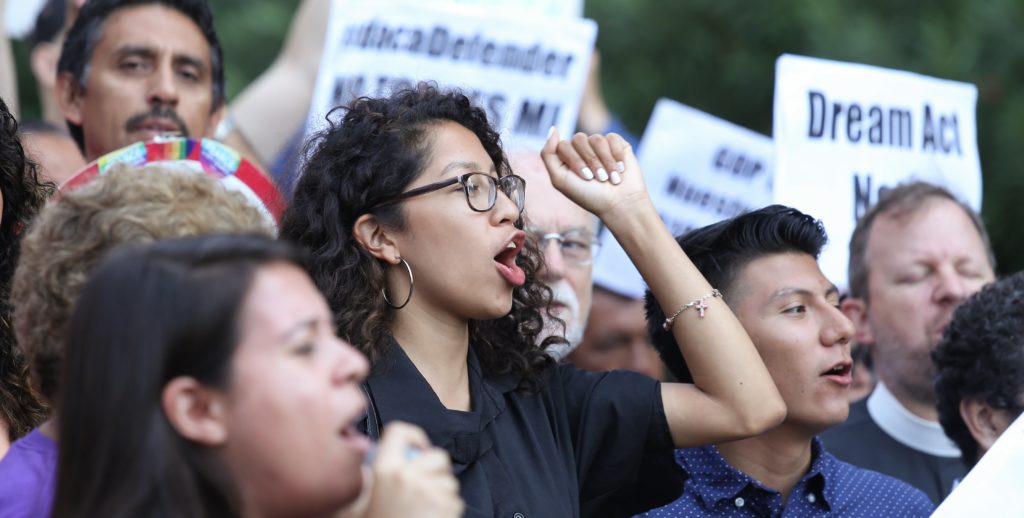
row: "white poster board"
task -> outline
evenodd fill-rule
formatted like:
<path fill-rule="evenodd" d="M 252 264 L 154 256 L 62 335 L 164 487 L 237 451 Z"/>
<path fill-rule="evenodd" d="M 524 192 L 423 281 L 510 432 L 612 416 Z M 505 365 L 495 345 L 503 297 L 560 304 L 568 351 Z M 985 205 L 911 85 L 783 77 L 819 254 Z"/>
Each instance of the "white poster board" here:
<path fill-rule="evenodd" d="M 5 30 L 12 39 L 23 39 L 28 37 L 34 30 L 38 14 L 45 4 L 45 0 L 4 0 L 3 5 L 4 11 L 3 15 Z"/>
<path fill-rule="evenodd" d="M 1019 493 L 1024 486 L 1024 415 L 1017 418 L 1003 433 L 990 449 L 971 470 L 964 479 L 941 504 L 937 510 L 932 514 L 932 518 L 949 518 L 970 516 L 992 518 L 1011 517 L 1018 518 L 1024 515 L 1024 499 L 1019 498 Z"/>
<path fill-rule="evenodd" d="M 670 231 L 676 236 L 697 228 L 770 204 L 772 197 L 772 164 L 773 147 L 770 138 L 668 99 L 660 99 L 656 105 L 640 145 L 638 156 L 652 200 Z M 606 231 L 600 254 L 595 263 L 594 282 L 614 292 L 636 297 L 642 296 L 645 286 L 640 276 L 618 243 Z"/>
<path fill-rule="evenodd" d="M 421 3 L 432 4 L 451 3 L 460 5 L 481 7 L 491 9 L 502 9 L 523 14 L 529 14 L 552 17 L 578 18 L 583 16 L 584 0 L 420 0 Z"/>
<path fill-rule="evenodd" d="M 819 260 L 824 274 L 837 285 L 845 288 L 849 239 L 858 217 L 877 199 L 879 190 L 915 179 L 943 185 L 978 211 L 981 204 L 981 175 L 976 138 L 975 113 L 977 90 L 974 85 L 859 64 L 852 64 L 784 54 L 776 63 L 773 135 L 776 148 L 774 201 L 797 208 L 823 221 L 831 241 Z"/>
<path fill-rule="evenodd" d="M 333 107 L 344 104 L 359 96 L 384 96 L 396 90 L 413 86 L 420 80 L 434 80 L 441 88 L 459 88 L 486 112 L 505 144 L 540 149 L 552 124 L 564 135 L 570 135 L 574 128 L 597 29 L 592 20 L 544 17 L 525 13 L 513 18 L 506 13 L 498 17 L 493 11 L 442 2 L 431 4 L 337 0 L 333 5 L 327 40 L 311 106 L 310 131 L 324 127 L 324 117 Z"/>

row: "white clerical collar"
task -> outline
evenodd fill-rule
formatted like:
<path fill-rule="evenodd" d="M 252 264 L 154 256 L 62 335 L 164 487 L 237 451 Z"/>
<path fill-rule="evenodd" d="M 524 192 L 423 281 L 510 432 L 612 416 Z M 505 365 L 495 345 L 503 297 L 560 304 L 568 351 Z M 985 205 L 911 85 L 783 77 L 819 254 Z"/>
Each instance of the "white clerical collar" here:
<path fill-rule="evenodd" d="M 920 418 L 909 411 L 897 400 L 880 380 L 866 402 L 868 413 L 879 427 L 895 440 L 910 448 L 933 456 L 959 458 L 961 454 L 957 446 L 945 434 L 939 423 Z"/>

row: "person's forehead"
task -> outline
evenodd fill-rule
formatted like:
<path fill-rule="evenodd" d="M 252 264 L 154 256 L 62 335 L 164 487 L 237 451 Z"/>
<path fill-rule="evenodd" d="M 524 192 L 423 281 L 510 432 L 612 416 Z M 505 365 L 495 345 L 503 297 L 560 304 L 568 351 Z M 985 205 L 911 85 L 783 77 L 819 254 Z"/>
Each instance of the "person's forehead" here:
<path fill-rule="evenodd" d="M 524 178 L 526 182 L 526 213 L 532 226 L 548 231 L 561 231 L 577 228 L 583 228 L 594 230 L 594 216 L 573 202 L 555 189 L 541 160 L 535 153 L 515 152 L 510 155 L 510 162 L 514 173 Z"/>
<path fill-rule="evenodd" d="M 982 238 L 971 218 L 959 204 L 945 198 L 931 198 L 912 210 L 896 211 L 879 214 L 868 237 L 866 252 L 868 263 L 875 266 L 890 265 L 927 258 L 960 257 L 975 256 L 980 259 L 985 259 L 986 255 Z"/>
<path fill-rule="evenodd" d="M 100 28 L 101 34 L 90 58 L 95 59 L 127 47 L 143 48 L 154 53 L 167 52 L 199 59 L 206 64 L 210 63 L 210 50 L 209 43 L 199 26 L 186 14 L 174 8 L 155 3 L 123 7 L 110 12 Z"/>
<path fill-rule="evenodd" d="M 732 292 L 729 297 L 732 303 L 749 298 L 765 305 L 785 295 L 807 293 L 814 295 L 825 295 L 834 290 L 834 286 L 824 275 L 814 257 L 805 253 L 793 252 L 784 252 L 764 255 L 751 260 L 740 269 L 732 284 Z"/>

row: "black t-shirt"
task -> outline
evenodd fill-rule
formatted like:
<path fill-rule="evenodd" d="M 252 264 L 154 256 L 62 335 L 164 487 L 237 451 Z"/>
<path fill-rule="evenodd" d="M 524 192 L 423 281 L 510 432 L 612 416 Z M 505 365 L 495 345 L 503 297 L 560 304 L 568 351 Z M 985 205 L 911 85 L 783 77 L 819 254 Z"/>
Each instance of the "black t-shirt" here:
<path fill-rule="evenodd" d="M 595 516 L 627 516 L 671 502 L 682 492 L 683 475 L 673 458 L 673 446 L 662 404 L 659 382 L 627 370 L 592 374 L 565 364 L 548 369 L 544 386 L 538 393 L 524 394 L 515 390 L 517 381 L 509 377 L 486 378 L 471 347 L 468 360 L 472 408 L 470 412 L 447 410 L 401 348 L 394 343 L 380 373 L 370 377 L 366 384 L 376 413 L 384 424 L 397 419 L 423 427 L 434 444 L 449 450 L 469 517 L 489 516 L 515 518 Z"/>

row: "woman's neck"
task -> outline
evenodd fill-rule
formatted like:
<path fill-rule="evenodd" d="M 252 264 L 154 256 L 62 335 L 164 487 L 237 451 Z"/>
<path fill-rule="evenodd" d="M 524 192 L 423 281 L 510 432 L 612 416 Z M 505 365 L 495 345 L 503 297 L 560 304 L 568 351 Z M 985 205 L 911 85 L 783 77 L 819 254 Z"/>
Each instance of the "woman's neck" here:
<path fill-rule="evenodd" d="M 469 411 L 471 406 L 469 388 L 467 359 L 469 343 L 468 321 L 441 317 L 429 313 L 411 304 L 397 312 L 391 329 L 393 335 L 409 358 L 426 380 L 444 406 L 452 410 Z"/>

